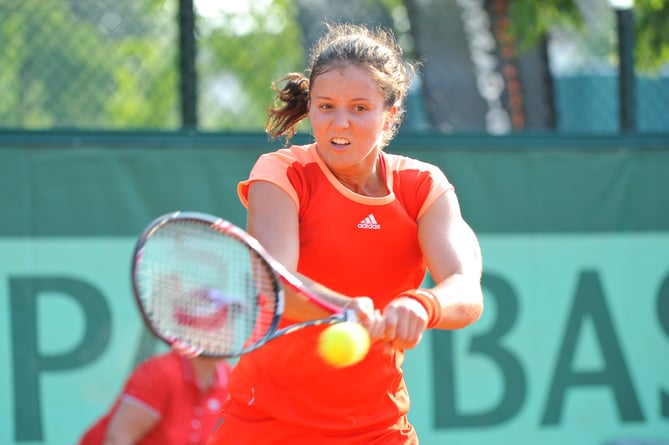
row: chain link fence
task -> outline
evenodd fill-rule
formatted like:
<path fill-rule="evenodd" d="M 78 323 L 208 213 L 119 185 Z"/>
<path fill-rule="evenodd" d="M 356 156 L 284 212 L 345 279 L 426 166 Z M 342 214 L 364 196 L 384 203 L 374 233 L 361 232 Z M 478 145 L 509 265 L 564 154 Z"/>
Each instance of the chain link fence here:
<path fill-rule="evenodd" d="M 179 127 L 178 98 L 178 73 L 175 63 L 177 27 L 173 5 L 139 1 L 39 0 L 0 0 L 0 126 L 6 128 L 36 130 L 61 128 L 130 130 L 144 128 L 173 129 Z"/>
<path fill-rule="evenodd" d="M 619 61 L 616 56 L 616 17 L 607 0 L 579 0 L 582 27 L 556 22 L 543 39 L 526 49 L 510 32 L 514 24 L 507 0 L 343 0 L 336 2 L 321 0 L 107 0 L 0 0 L 0 130 L 50 130 L 65 129 L 127 131 L 195 129 L 206 132 L 263 131 L 267 108 L 273 99 L 270 82 L 288 72 L 304 70 L 306 49 L 322 29 L 324 20 L 345 20 L 394 27 L 409 56 L 423 61 L 421 74 L 409 100 L 405 127 L 412 131 L 469 132 L 498 134 L 531 132 L 605 134 L 620 132 Z M 669 69 L 661 67 L 650 74 L 637 72 L 634 81 L 635 132 L 669 134 Z"/>

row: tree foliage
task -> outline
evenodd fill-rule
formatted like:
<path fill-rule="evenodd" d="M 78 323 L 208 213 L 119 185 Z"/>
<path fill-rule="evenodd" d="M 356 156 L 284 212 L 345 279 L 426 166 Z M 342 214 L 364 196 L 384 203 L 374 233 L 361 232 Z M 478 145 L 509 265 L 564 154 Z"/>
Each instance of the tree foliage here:
<path fill-rule="evenodd" d="M 218 14 L 205 20 L 201 17 L 198 23 L 198 70 L 201 84 L 200 121 L 203 129 L 216 130 L 262 130 L 274 95 L 270 83 L 289 72 L 303 70 L 305 57 L 301 30 L 296 24 L 291 0 L 270 0 L 262 2 L 247 2 L 248 10 L 244 11 L 221 9 Z"/>
<path fill-rule="evenodd" d="M 553 29 L 560 27 L 571 29 L 577 32 L 585 32 L 584 8 L 592 7 L 596 2 L 587 2 L 575 0 L 512 0 L 509 5 L 514 24 L 513 31 L 523 47 L 529 47 L 536 44 Z M 666 0 L 636 0 L 634 4 L 635 24 L 635 57 L 638 70 L 644 72 L 654 72 L 669 62 L 669 8 L 666 4 Z M 612 19 L 613 11 L 606 4 L 606 0 L 599 0 L 611 15 L 608 21 L 614 26 L 606 28 L 610 31 L 606 38 L 610 40 L 616 40 L 615 23 Z M 610 48 L 616 48 L 615 42 L 611 42 Z M 607 20 L 605 16 L 599 20 Z"/>
<path fill-rule="evenodd" d="M 635 8 L 636 18 L 636 60 L 638 65 L 641 69 L 655 71 L 667 63 L 669 63 L 669 6 L 665 0 L 637 0 Z"/>
<path fill-rule="evenodd" d="M 167 3 L 154 0 L 118 0 L 108 5 L 82 0 L 25 0 L 21 2 L 0 0 L 0 64 L 3 68 L 0 72 L 0 126 L 28 129 L 75 127 L 80 128 L 169 128 L 178 125 L 176 69 L 173 51 L 165 50 L 173 47 L 175 33 L 165 33 L 160 23 L 165 14 L 157 14 Z"/>
<path fill-rule="evenodd" d="M 0 127 L 31 129 L 72 127 L 90 129 L 176 129 L 180 126 L 177 0 L 118 0 L 104 2 L 91 0 L 0 0 Z M 200 129 L 218 131 L 262 129 L 273 94 L 270 83 L 286 73 L 304 70 L 306 38 L 296 11 L 296 0 L 238 0 L 234 6 L 246 5 L 248 9 L 222 8 L 218 16 L 197 18 L 197 58 Z M 526 46 L 534 45 L 554 28 L 561 27 L 585 33 L 584 3 L 603 2 L 607 0 L 509 0 L 516 36 Z M 665 0 L 636 0 L 636 62 L 639 71 L 656 70 L 669 62 L 669 10 Z M 393 18 L 401 39 L 407 38 L 409 54 L 411 36 L 403 0 L 364 0 L 385 7 Z M 611 24 L 597 38 L 607 40 L 610 51 L 616 50 L 612 14 L 607 14 Z M 230 6 L 234 2 L 219 2 Z"/>

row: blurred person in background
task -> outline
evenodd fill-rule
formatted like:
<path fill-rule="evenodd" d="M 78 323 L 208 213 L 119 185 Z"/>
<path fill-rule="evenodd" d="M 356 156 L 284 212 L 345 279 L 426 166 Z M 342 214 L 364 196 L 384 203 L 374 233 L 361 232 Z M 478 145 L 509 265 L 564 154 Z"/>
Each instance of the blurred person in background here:
<path fill-rule="evenodd" d="M 171 341 L 171 351 L 148 358 L 135 368 L 125 383 L 124 388 L 109 411 L 85 432 L 79 445 L 205 445 L 219 421 L 221 408 L 228 397 L 228 382 L 232 369 L 231 364 L 223 359 L 196 355 L 192 349 Z M 188 326 L 201 323 L 214 329 L 220 328 L 220 323 L 212 324 L 211 320 L 221 321 L 221 315 L 227 313 L 228 303 L 221 305 L 217 298 L 215 310 L 205 316 L 200 315 L 197 319 L 183 316 L 181 306 L 174 306 L 174 319 L 177 324 Z M 207 297 L 215 295 L 206 292 Z"/>
<path fill-rule="evenodd" d="M 78 445 L 204 445 L 219 421 L 221 408 L 228 396 L 228 378 L 233 366 L 224 360 L 207 357 L 189 357 L 173 350 L 149 358 L 136 367 L 127 380 L 122 391 L 109 411 L 93 424 L 82 437 Z"/>

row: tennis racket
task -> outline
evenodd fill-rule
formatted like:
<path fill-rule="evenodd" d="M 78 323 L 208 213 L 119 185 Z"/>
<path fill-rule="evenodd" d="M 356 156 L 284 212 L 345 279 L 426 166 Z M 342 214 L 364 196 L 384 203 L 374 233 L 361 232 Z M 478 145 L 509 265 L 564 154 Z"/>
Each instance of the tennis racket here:
<path fill-rule="evenodd" d="M 236 357 L 255 350 L 272 339 L 305 327 L 347 321 L 356 321 L 355 312 L 335 307 L 320 299 L 302 281 L 269 255 L 257 240 L 240 228 L 221 218 L 197 212 L 174 212 L 155 219 L 142 232 L 134 249 L 132 265 L 132 282 L 135 298 L 147 327 L 159 338 L 182 353 L 215 357 Z M 332 314 L 327 318 L 308 321 L 277 329 L 284 309 L 284 285 L 289 286 Z"/>

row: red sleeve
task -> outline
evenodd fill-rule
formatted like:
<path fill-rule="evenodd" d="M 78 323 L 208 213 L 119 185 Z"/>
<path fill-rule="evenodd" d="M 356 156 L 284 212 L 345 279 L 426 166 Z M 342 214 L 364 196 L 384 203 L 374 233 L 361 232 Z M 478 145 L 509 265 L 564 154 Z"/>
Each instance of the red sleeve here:
<path fill-rule="evenodd" d="M 438 168 L 432 165 L 426 164 L 426 169 L 425 173 L 420 175 L 421 179 L 419 189 L 419 194 L 423 197 L 422 204 L 419 209 L 417 217 L 420 218 L 425 211 L 442 195 L 446 192 L 455 189 L 443 172 Z"/>
<path fill-rule="evenodd" d="M 259 157 L 251 171 L 248 179 L 239 183 L 237 191 L 241 202 L 246 208 L 248 204 L 248 189 L 251 183 L 257 181 L 264 181 L 272 183 L 287 193 L 298 209 L 300 206 L 300 184 L 303 182 L 300 174 L 305 164 L 314 163 L 313 154 L 315 151 L 313 144 L 305 146 L 293 146 L 264 154 Z"/>
<path fill-rule="evenodd" d="M 393 182 L 393 188 L 398 198 L 413 218 L 417 221 L 423 214 L 440 196 L 454 188 L 442 170 L 431 164 L 407 157 L 394 155 L 386 155 L 386 161 L 394 173 Z"/>

